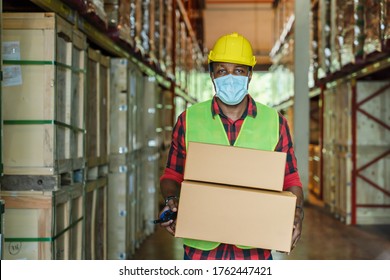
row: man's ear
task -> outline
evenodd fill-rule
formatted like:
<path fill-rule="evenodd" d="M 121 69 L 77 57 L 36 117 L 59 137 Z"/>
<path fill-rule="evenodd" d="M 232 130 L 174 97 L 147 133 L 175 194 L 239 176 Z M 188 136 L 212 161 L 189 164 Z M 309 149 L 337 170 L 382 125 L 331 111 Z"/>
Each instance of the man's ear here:
<path fill-rule="evenodd" d="M 253 68 L 251 68 L 253 67 L 249 68 L 248 76 L 248 80 L 247 89 L 249 89 L 249 84 L 250 84 L 253 72 Z"/>
<path fill-rule="evenodd" d="M 250 82 L 252 77 L 253 71 L 253 69 L 250 69 L 248 75 L 248 85 Z"/>
<path fill-rule="evenodd" d="M 210 76 L 214 89 L 215 93 L 216 92 L 216 88 L 214 80 L 214 73 L 212 72 L 210 72 Z"/>

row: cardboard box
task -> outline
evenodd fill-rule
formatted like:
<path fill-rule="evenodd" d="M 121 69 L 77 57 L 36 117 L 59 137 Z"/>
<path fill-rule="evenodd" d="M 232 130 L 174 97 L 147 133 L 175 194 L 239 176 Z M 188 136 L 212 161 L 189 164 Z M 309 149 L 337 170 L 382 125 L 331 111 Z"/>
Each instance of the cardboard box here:
<path fill-rule="evenodd" d="M 185 181 L 182 183 L 175 236 L 203 240 L 239 245 L 252 246 L 252 247 L 290 252 L 292 238 L 293 224 L 296 202 L 296 196 L 289 192 L 279 192 L 217 184 L 189 181 Z"/>
<path fill-rule="evenodd" d="M 233 185 L 278 191 L 282 191 L 283 187 L 286 158 L 286 153 L 270 151 L 264 151 L 253 149 L 193 142 L 189 142 L 187 152 L 184 180 L 198 181 Z"/>

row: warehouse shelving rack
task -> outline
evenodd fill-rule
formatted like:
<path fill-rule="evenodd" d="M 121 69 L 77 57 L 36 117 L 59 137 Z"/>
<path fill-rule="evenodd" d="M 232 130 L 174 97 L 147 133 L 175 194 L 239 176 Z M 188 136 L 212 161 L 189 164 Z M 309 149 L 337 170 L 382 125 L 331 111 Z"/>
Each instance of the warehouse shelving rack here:
<path fill-rule="evenodd" d="M 23 200 L 27 203 L 16 203 L 12 195 L 8 196 L 7 190 L 1 194 L 8 200 L 10 208 L 8 212 L 11 217 L 20 207 L 27 215 L 36 211 L 45 216 L 48 223 L 58 224 L 54 230 L 61 230 L 60 234 L 54 234 L 50 231 L 44 233 L 45 238 L 41 240 L 41 236 L 24 240 L 20 239 L 13 239 L 14 232 L 11 224 L 6 240 L 8 248 L 15 242 L 27 242 L 27 246 L 39 246 L 40 242 L 44 242 L 44 249 L 36 254 L 24 255 L 28 258 L 49 259 L 107 259 L 106 231 L 107 223 L 107 190 L 109 185 L 107 171 L 108 160 L 102 156 L 96 162 L 87 157 L 85 169 L 75 175 L 77 191 L 69 188 L 63 188 L 58 181 L 50 182 L 50 186 L 60 187 L 55 191 L 47 190 L 52 196 L 32 195 L 32 192 L 18 192 L 18 199 Z M 102 56 L 99 62 L 105 61 L 104 65 L 108 66 L 107 62 L 112 58 L 120 58 L 126 60 L 133 65 L 136 70 L 137 86 L 135 90 L 143 95 L 143 88 L 137 87 L 150 78 L 150 85 L 156 85 L 156 94 L 160 95 L 165 98 L 163 104 L 157 104 L 156 108 L 149 104 L 152 114 L 154 109 L 158 110 L 174 111 L 174 97 L 182 99 L 186 103 L 196 103 L 196 97 L 192 96 L 186 88 L 176 80 L 174 76 L 164 71 L 144 53 L 128 45 L 119 43 L 111 38 L 104 30 L 96 26 L 66 4 L 65 0 L 26 0 L 22 3 L 36 5 L 31 9 L 35 12 L 37 8 L 41 14 L 55 14 L 73 27 L 68 30 L 76 31 L 86 37 L 88 48 L 98 56 Z M 158 146 L 153 149 L 147 149 L 148 142 L 144 147 L 139 146 L 129 157 L 132 166 L 150 164 L 158 172 L 157 166 L 159 157 Z M 203 59 L 195 32 L 192 28 L 185 6 L 181 0 L 171 0 L 176 16 L 180 12 L 180 25 L 186 29 L 187 34 L 193 42 L 194 49 L 199 60 Z M 42 181 L 38 175 L 34 175 L 32 180 L 22 183 L 27 188 L 36 187 L 37 194 L 42 188 Z M 138 166 L 130 185 L 141 184 L 145 181 Z M 135 232 L 135 248 L 151 230 L 149 226 L 145 232 Z M 149 202 L 141 201 L 137 202 L 138 214 L 145 210 L 143 204 L 151 204 L 156 202 L 151 194 Z M 144 230 L 145 221 L 142 217 L 138 217 L 136 222 L 138 230 Z M 170 121 L 166 120 L 165 127 L 173 123 L 175 114 L 167 114 Z M 32 219 L 29 223 L 25 223 L 25 228 L 34 227 L 36 221 Z M 173 69 L 175 66 L 176 53 L 174 47 L 171 55 L 173 59 Z M 134 248 L 122 256 L 130 259 Z M 24 250 L 19 256 L 33 252 Z M 40 202 L 37 209 L 33 209 L 36 201 Z M 134 177 L 139 177 L 141 181 L 133 182 Z M 140 187 L 139 192 L 141 197 L 145 195 Z M 171 39 L 175 40 L 176 35 L 173 31 Z M 87 144 L 87 139 L 83 139 L 83 146 Z M 149 208 L 150 212 L 154 212 L 155 208 Z M 20 12 L 29 12 L 24 10 L 16 9 Z M 56 212 L 58 216 L 49 216 Z M 16 251 L 21 248 L 15 245 Z M 111 179 L 111 187 L 115 184 Z M 106 133 L 103 127 L 102 135 Z M 82 132 L 88 134 L 87 129 Z M 10 182 L 9 186 L 16 186 Z M 151 94 L 152 89 L 146 93 Z M 97 81 L 101 76 L 96 76 Z M 149 114 L 149 109 L 144 112 Z M 15 189 L 9 191 L 21 191 Z M 141 103 L 137 106 L 146 105 Z M 35 186 L 33 182 L 40 186 Z"/>
<path fill-rule="evenodd" d="M 381 98 L 388 98 L 389 86 L 385 82 L 389 80 L 390 56 L 387 38 L 387 44 L 382 44 L 382 50 L 362 56 L 358 47 L 355 51 L 355 59 L 353 63 L 346 64 L 337 70 L 333 70 L 318 76 L 314 64 L 319 62 L 318 51 L 318 44 L 313 44 L 310 55 L 312 76 L 316 75 L 309 85 L 309 100 L 318 100 L 319 110 L 318 126 L 320 130 L 318 134 L 319 168 L 315 174 L 319 183 L 316 192 L 312 193 L 315 197 L 324 202 L 325 207 L 329 206 L 329 210 L 337 218 L 348 224 L 383 223 L 389 222 L 383 215 L 390 206 L 387 202 L 390 194 L 385 178 L 379 176 L 380 165 L 385 165 L 385 158 L 389 157 L 390 151 L 384 142 L 377 155 L 363 155 L 363 150 L 359 152 L 360 145 L 358 135 L 362 137 L 362 127 L 363 123 L 359 123 L 359 118 L 366 118 L 367 126 L 381 127 L 385 134 L 390 128 L 387 121 L 378 118 L 372 104 L 366 105 L 370 102 L 377 102 Z M 330 92 L 342 98 L 349 99 L 350 107 L 345 108 L 344 115 L 350 114 L 349 118 L 344 117 L 344 121 L 349 125 L 348 131 L 344 132 L 351 137 L 343 144 L 335 147 L 343 150 L 345 158 L 348 162 L 343 171 L 336 171 L 344 177 L 336 179 L 340 182 L 344 180 L 343 185 L 333 185 L 333 194 L 329 196 L 330 189 L 324 189 L 324 177 L 334 176 L 324 165 L 324 140 L 324 122 L 325 114 L 324 110 L 326 100 L 325 95 Z M 287 59 L 284 46 L 288 44 L 294 33 L 294 14 L 286 15 L 283 5 L 294 3 L 294 1 L 275 1 L 276 14 L 284 14 L 284 22 L 276 24 L 282 28 L 278 30 L 280 35 L 275 38 L 275 45 L 271 52 L 274 63 L 271 69 L 284 64 Z M 319 7 L 323 8 L 327 5 L 334 5 L 338 1 L 328 0 L 312 0 L 311 4 L 312 28 L 311 38 L 315 40 L 329 40 L 330 37 L 319 38 L 320 31 L 315 21 L 319 20 Z M 294 101 L 294 95 L 279 101 L 274 107 L 287 113 L 293 109 Z M 359 98 L 358 85 L 368 81 L 377 82 L 377 88 L 364 92 L 364 96 Z M 375 190 L 378 198 L 375 202 L 373 197 L 365 202 L 363 196 L 368 197 L 371 190 Z M 347 86 L 350 92 L 336 91 L 339 85 Z M 322 26 L 322 36 L 330 36 L 330 31 Z M 321 18 L 329 21 L 330 10 L 327 10 L 328 18 Z M 382 5 L 390 6 L 386 1 L 382 1 Z M 363 2 L 355 1 L 355 5 L 361 5 Z M 362 29 L 361 22 L 355 22 L 358 26 Z M 362 12 L 360 6 L 354 12 Z M 360 163 L 362 156 L 367 162 Z M 340 9 L 341 7 L 332 6 L 332 9 Z M 336 205 L 343 199 L 343 205 Z M 354 43 L 362 44 L 362 40 Z"/>
<path fill-rule="evenodd" d="M 196 103 L 196 98 L 189 96 L 185 89 L 177 86 L 174 80 L 158 70 L 153 68 L 153 65 L 151 65 L 140 57 L 140 53 L 137 53 L 129 49 L 125 49 L 117 44 L 110 38 L 102 32 L 60 0 L 29 0 L 33 3 L 47 11 L 56 13 L 77 27 L 86 34 L 88 39 L 112 55 L 118 57 L 128 59 L 134 63 L 148 76 L 154 76 L 161 86 L 168 89 L 174 89 L 175 94 L 181 97 L 189 103 Z M 184 6 L 181 0 L 173 1 L 173 8 L 177 6 L 180 10 L 184 21 L 191 37 L 194 42 L 197 42 L 194 32 Z M 202 59 L 200 47 L 198 44 L 196 47 L 200 59 Z"/>

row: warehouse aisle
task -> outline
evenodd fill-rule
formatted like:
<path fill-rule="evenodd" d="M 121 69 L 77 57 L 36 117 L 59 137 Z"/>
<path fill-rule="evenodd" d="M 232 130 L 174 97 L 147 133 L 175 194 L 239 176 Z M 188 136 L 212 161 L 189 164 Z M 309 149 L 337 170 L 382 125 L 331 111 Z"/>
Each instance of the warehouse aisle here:
<path fill-rule="evenodd" d="M 309 260 L 354 260 L 385 259 L 390 260 L 390 225 L 370 226 L 348 226 L 335 219 L 325 212 L 322 207 L 314 204 L 310 204 L 305 207 L 305 216 L 303 233 L 298 247 L 289 255 L 273 252 L 274 259 Z M 181 260 L 183 256 L 183 251 L 180 241 L 171 236 L 158 226 L 156 232 L 148 237 L 142 244 L 132 259 L 143 260 Z"/>

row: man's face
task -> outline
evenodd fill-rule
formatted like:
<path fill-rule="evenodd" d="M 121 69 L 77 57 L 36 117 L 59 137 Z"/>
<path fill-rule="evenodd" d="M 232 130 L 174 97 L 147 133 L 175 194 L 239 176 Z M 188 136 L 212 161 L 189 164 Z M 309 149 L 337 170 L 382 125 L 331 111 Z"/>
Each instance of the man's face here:
<path fill-rule="evenodd" d="M 214 79 L 231 74 L 233 75 L 242 76 L 247 76 L 251 77 L 251 72 L 249 68 L 251 68 L 249 66 L 237 64 L 220 62 L 214 62 L 212 67 L 212 71 L 211 75 L 212 75 Z"/>

